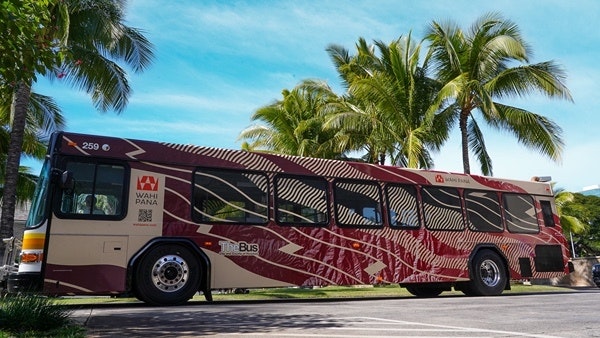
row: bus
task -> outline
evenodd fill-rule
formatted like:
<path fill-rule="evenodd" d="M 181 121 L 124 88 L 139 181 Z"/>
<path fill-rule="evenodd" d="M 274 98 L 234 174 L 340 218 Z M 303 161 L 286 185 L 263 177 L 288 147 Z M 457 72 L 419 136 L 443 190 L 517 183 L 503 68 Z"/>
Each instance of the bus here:
<path fill-rule="evenodd" d="M 51 295 L 132 295 L 152 305 L 175 305 L 185 303 L 199 292 L 209 301 L 213 300 L 211 290 L 309 286 L 398 284 L 417 296 L 433 297 L 453 288 L 474 296 L 498 295 L 511 287 L 511 281 L 555 278 L 569 273 L 569 250 L 559 222 L 551 184 L 542 179 L 522 181 L 339 160 L 312 158 L 61 132 L 52 135 L 19 249 L 15 247 L 14 265 L 4 280 L 8 293 L 28 291 Z"/>

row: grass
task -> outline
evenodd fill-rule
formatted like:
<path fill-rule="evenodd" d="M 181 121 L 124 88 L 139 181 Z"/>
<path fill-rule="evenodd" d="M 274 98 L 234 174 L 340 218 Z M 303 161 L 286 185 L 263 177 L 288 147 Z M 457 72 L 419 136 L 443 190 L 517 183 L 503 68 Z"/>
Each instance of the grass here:
<path fill-rule="evenodd" d="M 246 294 L 238 294 L 231 292 L 223 292 L 213 291 L 213 301 L 244 301 L 267 300 L 324 299 L 365 298 L 370 297 L 374 298 L 405 297 L 412 297 L 412 295 L 405 289 L 395 285 L 386 285 L 384 286 L 363 286 L 353 287 L 333 286 L 314 288 L 282 288 L 252 289 Z M 65 297 L 57 299 L 57 304 L 70 305 L 117 304 L 124 303 L 140 303 L 137 299 L 133 298 L 123 297 L 116 298 L 112 297 Z M 550 292 L 568 292 L 572 289 L 552 286 L 515 284 L 511 286 L 511 290 L 505 290 L 503 294 L 533 293 Z M 456 291 L 443 292 L 441 296 L 462 295 L 462 292 Z M 192 301 L 205 301 L 204 295 L 196 295 Z"/>

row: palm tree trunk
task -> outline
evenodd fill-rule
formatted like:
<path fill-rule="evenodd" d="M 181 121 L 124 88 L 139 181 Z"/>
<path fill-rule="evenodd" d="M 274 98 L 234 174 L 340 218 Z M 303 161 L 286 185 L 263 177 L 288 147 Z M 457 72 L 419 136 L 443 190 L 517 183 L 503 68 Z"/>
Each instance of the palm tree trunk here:
<path fill-rule="evenodd" d="M 2 213 L 0 219 L 0 239 L 12 237 L 14 233 L 13 229 L 16 199 L 17 182 L 19 173 L 20 159 L 26 121 L 27 111 L 29 104 L 31 88 L 29 83 L 21 81 L 17 85 L 13 98 L 13 101 L 11 106 L 13 118 L 6 164 L 4 188 L 2 199 Z M 0 255 L 4 254 L 5 245 L 3 241 L 0 241 Z"/>
<path fill-rule="evenodd" d="M 379 163 L 380 165 L 384 165 L 385 164 L 386 154 L 384 152 L 380 152 L 379 155 Z"/>
<path fill-rule="evenodd" d="M 459 123 L 459 126 L 461 134 L 462 157 L 463 161 L 463 169 L 465 174 L 470 174 L 469 150 L 468 145 L 467 122 L 468 122 L 469 112 L 467 111 L 461 111 Z"/>

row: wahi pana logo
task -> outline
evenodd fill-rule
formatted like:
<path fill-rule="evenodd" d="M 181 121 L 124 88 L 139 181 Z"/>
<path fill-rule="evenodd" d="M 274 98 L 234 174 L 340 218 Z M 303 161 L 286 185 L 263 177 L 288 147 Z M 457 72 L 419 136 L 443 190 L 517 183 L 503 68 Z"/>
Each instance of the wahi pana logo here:
<path fill-rule="evenodd" d="M 154 177 L 155 176 L 143 175 L 145 176 L 138 177 L 137 184 L 137 190 L 146 191 L 157 191 L 158 189 L 158 178 Z"/>

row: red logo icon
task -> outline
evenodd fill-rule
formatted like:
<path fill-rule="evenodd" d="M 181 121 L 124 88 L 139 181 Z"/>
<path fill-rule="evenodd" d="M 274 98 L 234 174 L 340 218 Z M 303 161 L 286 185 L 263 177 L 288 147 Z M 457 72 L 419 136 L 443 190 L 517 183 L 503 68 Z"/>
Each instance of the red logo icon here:
<path fill-rule="evenodd" d="M 435 182 L 438 183 L 444 183 L 445 181 L 442 175 L 439 174 L 435 176 Z"/>
<path fill-rule="evenodd" d="M 156 177 L 150 176 L 143 176 L 138 178 L 137 183 L 137 190 L 152 191 L 157 191 L 158 189 L 158 180 Z"/>

